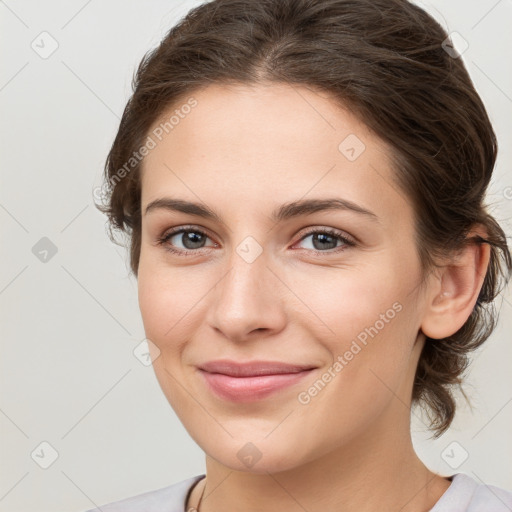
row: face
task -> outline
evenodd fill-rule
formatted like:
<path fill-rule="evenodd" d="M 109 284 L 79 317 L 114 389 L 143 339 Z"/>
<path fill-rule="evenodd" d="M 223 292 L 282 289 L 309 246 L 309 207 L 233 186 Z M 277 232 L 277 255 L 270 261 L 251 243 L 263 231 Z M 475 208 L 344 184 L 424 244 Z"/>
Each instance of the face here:
<path fill-rule="evenodd" d="M 152 129 L 150 135 L 156 144 L 144 160 L 142 179 L 142 238 L 138 279 L 139 303 L 157 377 L 165 396 L 194 440 L 207 454 L 231 469 L 256 472 L 283 471 L 352 445 L 357 440 L 395 427 L 410 414 L 402 402 L 408 402 L 420 348 L 419 337 L 423 302 L 419 292 L 420 268 L 414 237 L 412 205 L 394 183 L 389 148 L 349 111 L 339 107 L 324 94 L 302 87 L 276 84 L 265 86 L 211 86 L 193 95 L 196 104 L 166 131 Z"/>

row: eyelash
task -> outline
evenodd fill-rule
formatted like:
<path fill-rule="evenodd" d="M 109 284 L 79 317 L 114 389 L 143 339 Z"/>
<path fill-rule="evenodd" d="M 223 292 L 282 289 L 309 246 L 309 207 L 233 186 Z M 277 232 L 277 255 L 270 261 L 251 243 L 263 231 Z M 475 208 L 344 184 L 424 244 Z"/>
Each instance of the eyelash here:
<path fill-rule="evenodd" d="M 160 245 L 165 246 L 165 250 L 181 256 L 195 256 L 200 250 L 205 248 L 183 250 L 172 247 L 168 242 L 171 238 L 177 234 L 189 232 L 198 233 L 206 237 L 210 238 L 207 233 L 193 226 L 185 226 L 168 231 L 162 236 L 157 238 L 157 244 Z M 315 249 L 308 249 L 307 252 L 312 253 L 316 256 L 323 256 L 326 254 L 331 254 L 338 253 L 356 245 L 356 242 L 336 230 L 329 228 L 312 230 L 306 233 L 300 238 L 299 243 L 312 234 L 324 234 L 329 235 L 341 241 L 343 244 L 342 246 L 324 251 L 320 251 Z"/>

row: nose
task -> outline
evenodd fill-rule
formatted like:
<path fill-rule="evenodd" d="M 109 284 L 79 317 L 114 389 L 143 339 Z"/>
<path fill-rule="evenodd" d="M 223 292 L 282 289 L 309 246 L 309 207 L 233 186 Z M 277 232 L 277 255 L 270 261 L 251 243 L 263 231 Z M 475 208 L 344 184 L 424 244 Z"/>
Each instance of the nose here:
<path fill-rule="evenodd" d="M 210 326 L 232 341 L 247 341 L 254 337 L 269 336 L 282 330 L 286 324 L 286 313 L 285 306 L 286 288 L 281 279 L 277 277 L 278 271 L 269 267 L 269 262 L 264 251 L 254 261 L 246 260 L 234 250 L 225 274 L 217 283 L 212 292 L 212 304 L 208 310 L 208 321 Z"/>

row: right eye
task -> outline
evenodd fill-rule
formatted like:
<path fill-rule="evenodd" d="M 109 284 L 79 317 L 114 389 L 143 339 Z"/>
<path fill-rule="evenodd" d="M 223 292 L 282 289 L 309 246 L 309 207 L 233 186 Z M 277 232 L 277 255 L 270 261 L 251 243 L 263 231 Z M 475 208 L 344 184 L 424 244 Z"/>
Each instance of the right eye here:
<path fill-rule="evenodd" d="M 199 249 L 206 248 L 205 243 L 209 238 L 206 233 L 194 227 L 179 227 L 166 232 L 164 235 L 158 238 L 158 244 L 163 246 L 167 250 L 173 253 L 185 256 L 193 255 Z M 214 242 L 212 246 L 217 246 Z M 183 247 L 178 247 L 180 243 Z"/>

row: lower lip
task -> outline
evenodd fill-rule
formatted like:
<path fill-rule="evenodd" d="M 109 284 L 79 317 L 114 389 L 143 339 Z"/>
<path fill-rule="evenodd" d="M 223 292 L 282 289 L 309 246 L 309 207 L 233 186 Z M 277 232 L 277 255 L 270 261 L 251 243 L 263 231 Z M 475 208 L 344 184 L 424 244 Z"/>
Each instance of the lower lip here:
<path fill-rule="evenodd" d="M 218 396 L 223 399 L 238 402 L 247 402 L 261 400 L 278 391 L 295 384 L 302 380 L 306 376 L 310 375 L 313 369 L 293 373 L 265 375 L 249 377 L 234 377 L 217 373 L 211 373 L 201 370 L 200 371 L 207 383 L 209 388 Z"/>

